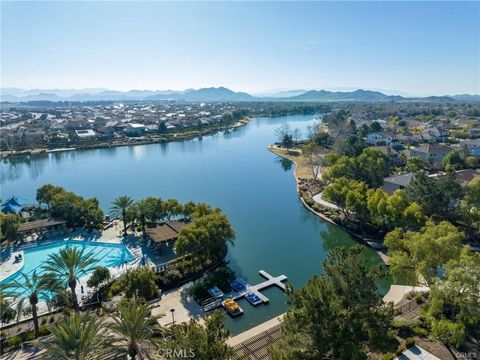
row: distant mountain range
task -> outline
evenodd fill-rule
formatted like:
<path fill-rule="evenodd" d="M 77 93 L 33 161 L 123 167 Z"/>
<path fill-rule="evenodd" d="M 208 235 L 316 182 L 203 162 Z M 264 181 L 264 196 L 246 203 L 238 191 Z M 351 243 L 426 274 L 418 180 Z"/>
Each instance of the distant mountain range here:
<path fill-rule="evenodd" d="M 0 88 L 0 102 L 57 101 L 165 101 L 169 100 L 191 102 L 229 102 L 252 101 L 318 101 L 323 102 L 350 101 L 404 101 L 413 100 L 436 101 L 480 101 L 480 95 L 473 95 L 465 94 L 449 96 L 409 97 L 397 95 L 387 95 L 379 91 L 367 90 L 360 89 L 352 91 L 302 90 L 288 90 L 271 93 L 266 96 L 254 96 L 244 92 L 236 92 L 224 87 L 212 88 L 190 89 L 181 91 L 167 90 L 144 90 L 116 91 L 102 88 L 80 89 L 40 89 L 26 90 L 18 88 Z"/>

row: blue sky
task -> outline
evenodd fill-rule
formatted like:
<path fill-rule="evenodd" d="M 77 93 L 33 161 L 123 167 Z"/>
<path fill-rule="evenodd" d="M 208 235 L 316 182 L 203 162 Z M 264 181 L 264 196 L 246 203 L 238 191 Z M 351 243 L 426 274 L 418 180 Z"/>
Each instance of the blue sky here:
<path fill-rule="evenodd" d="M 80 88 L 103 87 L 120 90 L 139 89 L 179 89 L 212 86 L 225 86 L 238 91 L 258 92 L 273 89 L 336 88 L 341 87 L 391 89 L 419 95 L 435 94 L 480 93 L 480 2 L 267 2 L 170 2 L 1 2 L 1 79 L 3 87 L 44 88 Z"/>

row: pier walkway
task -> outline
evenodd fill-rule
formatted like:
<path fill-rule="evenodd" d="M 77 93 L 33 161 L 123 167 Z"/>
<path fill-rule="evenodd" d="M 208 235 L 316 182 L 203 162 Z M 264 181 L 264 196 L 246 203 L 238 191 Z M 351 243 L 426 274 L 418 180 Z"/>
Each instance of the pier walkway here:
<path fill-rule="evenodd" d="M 282 275 L 275 277 L 263 270 L 259 270 L 259 274 L 266 279 L 265 281 L 255 285 L 246 284 L 244 291 L 238 292 L 232 292 L 225 295 L 225 298 L 232 299 L 236 301 L 244 297 L 249 293 L 254 293 L 261 299 L 264 304 L 269 302 L 269 298 L 262 294 L 261 291 L 272 286 L 276 286 L 286 292 L 286 285 L 282 282 L 287 280 L 287 276 Z M 222 300 L 219 300 L 204 307 L 204 311 L 210 311 L 222 306 Z"/>

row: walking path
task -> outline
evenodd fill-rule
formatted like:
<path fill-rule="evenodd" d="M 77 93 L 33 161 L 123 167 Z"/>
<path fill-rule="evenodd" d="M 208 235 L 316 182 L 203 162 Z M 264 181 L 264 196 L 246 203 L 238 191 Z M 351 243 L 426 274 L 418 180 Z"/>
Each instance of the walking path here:
<path fill-rule="evenodd" d="M 326 207 L 331 208 L 337 210 L 338 208 L 338 206 L 323 199 L 322 196 L 323 192 L 320 192 L 320 193 L 314 196 L 313 195 L 313 200 L 317 203 Z"/>
<path fill-rule="evenodd" d="M 425 286 L 415 286 L 395 285 L 391 285 L 389 290 L 387 294 L 383 297 L 384 302 L 388 303 L 389 302 L 393 302 L 394 305 L 398 304 L 403 298 L 403 297 L 411 291 L 420 292 L 425 292 L 429 291 L 429 288 Z"/>

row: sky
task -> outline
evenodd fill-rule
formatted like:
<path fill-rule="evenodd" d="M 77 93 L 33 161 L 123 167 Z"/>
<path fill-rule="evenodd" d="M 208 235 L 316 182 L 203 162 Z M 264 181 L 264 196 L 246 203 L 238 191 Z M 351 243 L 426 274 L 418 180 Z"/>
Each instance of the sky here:
<path fill-rule="evenodd" d="M 152 2 L 59 2 L 33 2 L 1 1 L 1 87 L 42 88 L 90 88 L 99 87 L 120 90 L 142 89 L 161 90 L 224 86 L 234 90 L 258 93 L 276 89 L 368 88 L 394 90 L 415 95 L 480 94 L 480 2 Z"/>

